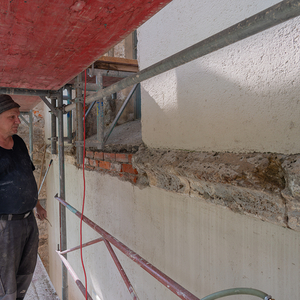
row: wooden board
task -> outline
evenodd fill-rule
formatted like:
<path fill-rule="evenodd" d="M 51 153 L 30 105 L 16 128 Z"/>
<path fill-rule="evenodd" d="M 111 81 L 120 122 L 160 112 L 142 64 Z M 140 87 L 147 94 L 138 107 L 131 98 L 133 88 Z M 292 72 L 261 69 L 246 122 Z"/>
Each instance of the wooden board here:
<path fill-rule="evenodd" d="M 129 72 L 138 72 L 138 64 L 137 60 L 132 59 L 128 59 L 116 57 L 112 57 L 104 56 L 94 62 L 94 67 L 99 69 L 110 70 L 120 71 Z"/>

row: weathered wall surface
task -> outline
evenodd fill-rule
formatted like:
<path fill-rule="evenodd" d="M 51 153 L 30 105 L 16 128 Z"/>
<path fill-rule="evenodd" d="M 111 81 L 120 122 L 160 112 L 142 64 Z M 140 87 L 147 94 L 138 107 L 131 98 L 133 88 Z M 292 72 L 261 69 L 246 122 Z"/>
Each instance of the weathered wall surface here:
<path fill-rule="evenodd" d="M 86 170 L 87 187 L 85 213 L 92 220 L 200 298 L 216 291 L 233 287 L 250 287 L 260 289 L 270 294 L 277 299 L 297 299 L 300 292 L 298 283 L 300 279 L 300 246 L 299 233 L 292 230 L 247 216 L 235 213 L 223 207 L 209 203 L 202 195 L 193 196 L 167 191 L 157 187 L 148 187 L 141 189 L 110 175 Z M 132 299 L 125 286 L 104 245 L 101 243 L 84 248 L 84 258 L 88 276 L 89 291 L 103 300 L 122 299 Z M 159 299 L 174 300 L 178 298 L 154 280 L 126 257 L 115 250 L 140 299 Z M 82 179 L 82 169 L 77 169 L 67 157 L 66 172 L 67 183 L 66 188 L 67 193 L 66 200 L 77 209 L 81 210 L 83 190 Z M 55 250 L 59 241 L 59 233 L 57 225 L 50 228 L 49 242 L 51 246 L 50 257 L 50 276 L 59 294 L 61 290 L 61 264 Z M 67 211 L 68 248 L 79 245 L 79 218 Z M 56 159 L 48 177 L 47 191 L 52 197 L 58 192 L 58 163 Z M 79 251 L 68 254 L 68 258 L 79 277 L 83 280 Z M 52 224 L 58 224 L 58 203 L 53 200 L 48 202 L 49 218 Z M 97 238 L 99 236 L 84 224 L 83 229 L 83 242 Z M 69 298 L 75 300 L 83 298 L 70 279 Z M 254 298 L 242 296 L 246 300 Z"/>
<path fill-rule="evenodd" d="M 208 152 L 166 151 L 151 149 L 141 146 L 133 158 L 133 165 L 137 168 L 139 175 L 138 183 L 155 187 L 193 197 L 203 197 L 207 202 L 224 206 L 235 212 L 249 215 L 289 228 L 300 231 L 300 200 L 299 196 L 300 184 L 299 171 L 300 155 L 280 155 L 256 153 L 252 154 L 243 154 Z"/>
<path fill-rule="evenodd" d="M 299 18 L 297 18 L 251 37 L 142 83 L 142 126 L 143 140 L 148 147 L 208 151 L 299 153 L 300 145 L 299 135 L 300 129 L 299 117 L 300 111 L 299 101 L 300 81 L 298 74 L 300 40 L 299 35 Z M 229 1 L 214 0 L 210 1 L 193 1 L 175 0 L 142 26 L 138 32 L 138 42 L 139 65 L 143 69 L 224 29 L 278 2 L 274 0 L 262 1 Z"/>

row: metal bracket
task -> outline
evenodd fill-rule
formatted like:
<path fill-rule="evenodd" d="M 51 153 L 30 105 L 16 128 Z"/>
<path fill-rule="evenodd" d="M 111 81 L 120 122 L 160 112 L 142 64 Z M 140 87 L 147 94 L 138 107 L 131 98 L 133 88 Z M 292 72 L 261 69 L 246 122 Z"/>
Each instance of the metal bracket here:
<path fill-rule="evenodd" d="M 84 101 L 85 100 L 81 97 L 76 97 L 75 99 L 75 103 L 83 103 Z"/>
<path fill-rule="evenodd" d="M 48 109 L 49 107 L 51 111 L 57 118 L 58 116 L 57 108 L 55 108 L 48 100 L 45 96 L 40 96 L 40 97 L 44 103 L 48 106 Z"/>
<path fill-rule="evenodd" d="M 79 82 L 75 82 L 73 85 L 73 88 L 77 89 L 78 88 L 84 89 L 82 88 L 84 88 L 84 84 L 81 82 L 77 83 Z"/>
<path fill-rule="evenodd" d="M 96 140 L 92 140 L 90 141 L 86 141 L 85 145 L 87 146 L 85 147 L 94 147 L 98 149 L 103 149 L 101 148 L 102 144 L 102 143 Z M 78 147 L 82 147 L 84 146 L 84 142 L 82 141 L 75 141 L 75 146 Z"/>

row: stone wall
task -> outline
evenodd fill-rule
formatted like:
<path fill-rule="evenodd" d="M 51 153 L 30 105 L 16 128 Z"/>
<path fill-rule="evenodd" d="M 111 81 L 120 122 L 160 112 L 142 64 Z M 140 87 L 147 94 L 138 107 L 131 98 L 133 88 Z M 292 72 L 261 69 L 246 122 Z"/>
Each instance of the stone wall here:
<path fill-rule="evenodd" d="M 139 177 L 138 184 L 145 186 L 157 187 L 168 191 L 200 198 L 204 201 L 224 206 L 235 212 L 249 215 L 289 228 L 300 231 L 300 179 L 299 175 L 300 161 L 300 155 L 281 155 L 261 153 L 239 154 L 229 153 L 156 150 L 141 146 L 138 151 L 133 157 L 133 166 L 138 169 Z"/>
<path fill-rule="evenodd" d="M 300 162 L 300 155 L 283 155 L 267 153 L 251 153 L 245 154 L 164 150 L 151 149 L 142 144 L 137 152 L 130 153 L 118 152 L 116 147 L 114 152 L 103 152 L 91 150 L 86 151 L 85 168 L 91 170 L 117 177 L 122 180 L 128 181 L 140 188 L 155 187 L 171 192 L 181 194 L 207 202 L 223 206 L 234 212 L 251 216 L 298 231 L 300 231 L 300 178 L 299 174 Z"/>

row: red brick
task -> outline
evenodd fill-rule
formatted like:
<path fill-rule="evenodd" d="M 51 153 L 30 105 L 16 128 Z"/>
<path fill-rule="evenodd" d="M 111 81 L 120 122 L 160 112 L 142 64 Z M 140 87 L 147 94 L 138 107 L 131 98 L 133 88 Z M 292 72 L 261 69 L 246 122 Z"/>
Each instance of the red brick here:
<path fill-rule="evenodd" d="M 98 164 L 99 167 L 105 169 L 109 170 L 111 167 L 111 163 L 106 161 L 99 161 Z"/>
<path fill-rule="evenodd" d="M 116 154 L 114 153 L 104 153 L 104 160 L 107 161 L 112 161 L 112 162 L 116 160 Z"/>
<path fill-rule="evenodd" d="M 98 166 L 98 161 L 94 160 L 95 159 L 90 159 L 89 162 L 91 166 L 96 167 Z"/>
<path fill-rule="evenodd" d="M 95 170 L 93 169 L 95 168 L 88 165 L 84 167 L 86 168 L 85 169 L 91 170 Z"/>
<path fill-rule="evenodd" d="M 132 154 L 128 154 L 128 162 L 131 163 L 132 163 L 132 157 L 133 155 Z"/>
<path fill-rule="evenodd" d="M 94 159 L 99 160 L 103 160 L 104 156 L 104 153 L 102 152 L 95 152 L 94 155 Z"/>
<path fill-rule="evenodd" d="M 128 154 L 124 153 L 117 153 L 116 156 L 116 161 L 126 163 L 128 162 Z"/>
<path fill-rule="evenodd" d="M 86 157 L 89 158 L 93 158 L 94 156 L 94 152 L 92 151 L 86 151 Z"/>
<path fill-rule="evenodd" d="M 133 183 L 135 184 L 137 182 L 138 176 L 133 175 L 129 175 L 129 180 Z"/>
<path fill-rule="evenodd" d="M 137 170 L 133 168 L 131 164 L 122 164 L 122 172 L 124 172 L 132 174 L 138 174 Z"/>

